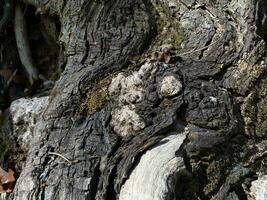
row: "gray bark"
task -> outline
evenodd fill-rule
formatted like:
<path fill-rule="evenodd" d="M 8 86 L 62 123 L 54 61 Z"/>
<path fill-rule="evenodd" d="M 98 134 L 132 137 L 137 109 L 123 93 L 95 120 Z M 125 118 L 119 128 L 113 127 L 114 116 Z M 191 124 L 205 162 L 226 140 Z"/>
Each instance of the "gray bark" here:
<path fill-rule="evenodd" d="M 14 191 L 8 198 L 20 200 L 29 199 L 61 200 L 74 199 L 136 199 L 135 195 L 140 191 L 139 199 L 248 199 L 250 184 L 259 174 L 265 172 L 264 153 L 267 147 L 265 137 L 267 132 L 266 83 L 266 24 L 267 6 L 265 1 L 239 0 L 230 1 L 224 0 L 203 1 L 187 0 L 155 0 L 145 1 L 139 0 L 89 1 L 75 0 L 51 0 L 45 5 L 38 1 L 39 8 L 45 8 L 48 15 L 60 18 L 61 28 L 58 41 L 66 59 L 65 66 L 49 97 L 49 103 L 43 114 L 39 119 L 33 133 L 34 137 L 28 151 L 27 160 L 16 183 Z M 186 138 L 178 142 L 174 152 L 169 150 L 165 139 L 170 135 Z M 162 173 L 163 186 L 153 184 L 157 173 Z M 170 172 L 159 171 L 159 166 L 164 166 L 165 161 Z M 148 179 L 132 180 L 143 172 Z M 157 198 L 144 194 L 153 190 L 157 191 Z M 181 160 L 178 162 L 168 162 L 160 157 Z M 56 155 L 51 156 L 51 152 L 63 155 L 69 162 Z M 150 160 L 154 165 L 142 166 Z M 160 154 L 157 159 L 154 151 Z"/>

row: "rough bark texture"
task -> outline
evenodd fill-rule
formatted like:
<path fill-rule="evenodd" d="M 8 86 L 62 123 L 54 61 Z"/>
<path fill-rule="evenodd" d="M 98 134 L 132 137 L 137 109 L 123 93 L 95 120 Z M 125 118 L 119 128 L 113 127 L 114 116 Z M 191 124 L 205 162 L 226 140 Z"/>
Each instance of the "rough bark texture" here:
<path fill-rule="evenodd" d="M 65 68 L 50 94 L 49 103 L 34 129 L 34 137 L 28 151 L 27 160 L 16 183 L 14 191 L 8 198 L 17 200 L 34 199 L 54 200 L 81 199 L 113 200 L 136 199 L 135 195 L 140 191 L 140 199 L 200 199 L 233 200 L 261 196 L 254 191 L 249 192 L 252 181 L 265 172 L 264 156 L 266 155 L 267 111 L 266 73 L 267 5 L 265 1 L 241 0 L 176 0 L 116 0 L 112 1 L 100 0 L 51 0 L 47 1 L 24 1 L 38 6 L 38 11 L 61 21 L 59 37 L 57 41 L 61 50 L 59 59 L 64 58 L 61 63 Z M 155 173 L 160 173 L 157 166 L 164 166 L 164 161 L 161 157 L 173 159 L 175 154 L 180 163 L 165 161 L 170 170 L 167 174 L 162 167 L 162 186 L 154 185 L 153 178 L 134 181 L 134 176 L 138 177 L 146 158 L 156 165 L 150 165 L 144 171 L 148 177 L 155 177 Z M 174 152 L 168 150 L 164 138 L 171 135 L 186 138 L 178 142 Z M 151 192 L 155 186 L 157 197 L 144 194 L 135 185 L 145 185 Z M 68 162 L 50 152 L 61 154 L 68 158 Z M 54 34 L 52 28 L 46 34 L 52 38 Z M 152 151 L 160 152 L 158 158 Z M 126 189 L 132 184 L 131 190 Z"/>

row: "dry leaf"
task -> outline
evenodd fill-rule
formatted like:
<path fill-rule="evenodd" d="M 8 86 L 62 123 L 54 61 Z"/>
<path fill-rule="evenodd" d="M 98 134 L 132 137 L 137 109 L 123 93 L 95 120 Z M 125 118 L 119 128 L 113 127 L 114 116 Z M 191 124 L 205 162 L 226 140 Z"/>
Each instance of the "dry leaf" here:
<path fill-rule="evenodd" d="M 12 188 L 15 181 L 16 180 L 14 174 L 15 174 L 13 170 L 9 168 L 7 172 L 0 167 L 0 193 L 7 193 L 12 192 Z"/>
<path fill-rule="evenodd" d="M 4 77 L 6 80 L 10 80 L 11 76 L 12 77 L 14 73 L 11 69 L 0 69 L 0 76 Z M 27 80 L 26 77 L 22 75 L 17 75 L 17 74 L 12 78 L 12 82 L 13 81 L 18 84 L 25 85 L 26 82 L 27 84 Z"/>
<path fill-rule="evenodd" d="M 4 180 L 7 175 L 7 172 L 0 167 L 0 185 L 2 185 L 5 180 Z"/>
<path fill-rule="evenodd" d="M 12 169 L 8 169 L 8 170 L 7 174 L 5 178 L 5 182 L 2 183 L 2 186 L 4 184 L 11 183 L 15 182 L 14 171 Z"/>
<path fill-rule="evenodd" d="M 13 72 L 11 69 L 0 69 L 0 75 L 6 79 L 7 80 L 12 76 Z"/>

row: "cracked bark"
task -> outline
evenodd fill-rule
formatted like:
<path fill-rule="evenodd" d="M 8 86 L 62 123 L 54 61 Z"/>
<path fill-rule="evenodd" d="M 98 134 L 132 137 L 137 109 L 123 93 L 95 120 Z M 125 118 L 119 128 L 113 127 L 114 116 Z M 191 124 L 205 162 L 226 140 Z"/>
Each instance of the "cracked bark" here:
<path fill-rule="evenodd" d="M 266 167 L 260 158 L 252 164 L 249 159 L 255 154 L 266 150 L 265 138 L 267 127 L 265 117 L 267 112 L 265 104 L 266 66 L 265 50 L 266 28 L 266 3 L 262 1 L 240 0 L 230 1 L 202 1 L 188 0 L 184 1 L 154 0 L 147 1 L 137 0 L 93 1 L 51 0 L 46 4 L 50 15 L 57 15 L 61 22 L 61 30 L 58 42 L 63 46 L 66 62 L 65 69 L 51 92 L 49 104 L 35 128 L 33 141 L 29 149 L 26 163 L 18 179 L 13 193 L 8 199 L 100 199 L 136 199 L 139 189 L 133 185 L 153 186 L 149 178 L 135 183 L 133 179 L 139 175 L 146 157 L 159 149 L 160 156 L 181 159 L 180 165 L 174 162 L 168 174 L 162 171 L 164 184 L 158 191 L 156 198 L 140 192 L 139 199 L 247 199 L 248 195 L 244 187 L 250 188 L 250 182 L 255 179 L 258 172 L 264 172 Z M 178 59 L 168 64 L 158 61 L 145 61 L 146 55 L 159 50 L 164 43 L 174 45 L 173 55 L 180 55 Z M 186 139 L 177 145 L 175 154 L 167 150 L 164 138 L 174 135 L 182 136 L 186 131 Z M 49 152 L 61 154 L 72 162 L 63 162 L 59 156 L 52 159 Z M 153 166 L 148 167 L 148 177 L 153 177 Z M 128 185 L 132 185 L 131 190 L 127 190 Z M 152 163 L 158 163 L 155 157 Z M 191 51 L 203 48 L 201 51 Z"/>

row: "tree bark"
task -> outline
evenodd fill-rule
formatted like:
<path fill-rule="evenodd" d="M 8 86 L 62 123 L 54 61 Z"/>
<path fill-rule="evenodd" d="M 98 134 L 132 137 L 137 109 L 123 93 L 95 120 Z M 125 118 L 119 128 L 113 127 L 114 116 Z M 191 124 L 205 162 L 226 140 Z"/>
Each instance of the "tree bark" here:
<path fill-rule="evenodd" d="M 59 199 L 95 199 L 99 200 L 118 199 L 159 199 L 249 199 L 248 191 L 252 180 L 256 179 L 257 173 L 265 171 L 264 156 L 252 159 L 257 155 L 266 150 L 265 136 L 267 131 L 266 86 L 266 14 L 267 6 L 265 1 L 239 0 L 230 1 L 222 0 L 205 1 L 201 0 L 152 0 L 148 1 L 134 0 L 95 1 L 69 0 L 51 0 L 47 2 L 37 1 L 38 9 L 45 9 L 48 16 L 57 16 L 61 23 L 60 34 L 58 40 L 65 58 L 65 66 L 49 97 L 49 103 L 43 114 L 38 120 L 27 156 L 27 160 L 16 183 L 14 191 L 8 198 L 17 200 L 34 199 L 54 200 Z"/>

